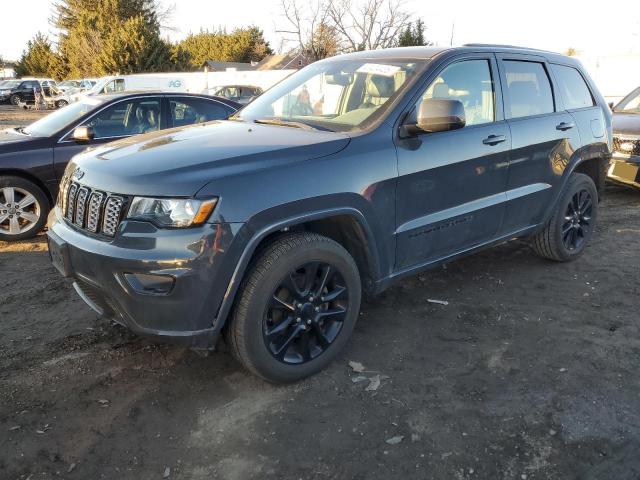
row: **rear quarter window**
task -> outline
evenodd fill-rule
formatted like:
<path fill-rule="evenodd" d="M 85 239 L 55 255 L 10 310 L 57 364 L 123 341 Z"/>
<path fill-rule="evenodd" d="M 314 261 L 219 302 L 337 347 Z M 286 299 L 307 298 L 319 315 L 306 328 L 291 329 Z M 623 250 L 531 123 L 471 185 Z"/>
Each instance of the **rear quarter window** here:
<path fill-rule="evenodd" d="M 593 97 L 584 79 L 578 70 L 572 67 L 553 64 L 551 67 L 556 78 L 562 99 L 566 110 L 590 107 L 594 105 Z"/>

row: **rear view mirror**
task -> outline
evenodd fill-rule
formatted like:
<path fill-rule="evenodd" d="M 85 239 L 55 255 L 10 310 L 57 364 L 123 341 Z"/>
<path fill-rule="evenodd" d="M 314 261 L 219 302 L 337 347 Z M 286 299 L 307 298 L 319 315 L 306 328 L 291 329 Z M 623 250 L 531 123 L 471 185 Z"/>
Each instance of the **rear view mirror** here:
<path fill-rule="evenodd" d="M 404 126 L 408 134 L 432 133 L 460 129 L 466 125 L 465 113 L 463 104 L 459 100 L 445 99 L 423 99 L 418 108 L 415 124 L 408 124 Z"/>
<path fill-rule="evenodd" d="M 326 80 L 327 84 L 333 85 L 346 86 L 350 85 L 352 82 L 352 74 L 347 74 L 338 73 L 336 74 L 326 74 Z"/>
<path fill-rule="evenodd" d="M 94 131 L 92 127 L 88 126 L 79 126 L 74 129 L 72 136 L 73 139 L 80 142 L 93 140 L 94 136 Z"/>

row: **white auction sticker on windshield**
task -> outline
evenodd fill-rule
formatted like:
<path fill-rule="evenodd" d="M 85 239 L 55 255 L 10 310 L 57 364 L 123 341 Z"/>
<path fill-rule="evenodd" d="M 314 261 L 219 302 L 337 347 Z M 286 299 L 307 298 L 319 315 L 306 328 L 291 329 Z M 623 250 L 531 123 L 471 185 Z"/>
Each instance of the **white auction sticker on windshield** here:
<path fill-rule="evenodd" d="M 381 64 L 371 63 L 367 63 L 360 66 L 357 70 L 357 72 L 378 75 L 386 76 L 390 77 L 395 75 L 400 70 L 400 66 Z"/>

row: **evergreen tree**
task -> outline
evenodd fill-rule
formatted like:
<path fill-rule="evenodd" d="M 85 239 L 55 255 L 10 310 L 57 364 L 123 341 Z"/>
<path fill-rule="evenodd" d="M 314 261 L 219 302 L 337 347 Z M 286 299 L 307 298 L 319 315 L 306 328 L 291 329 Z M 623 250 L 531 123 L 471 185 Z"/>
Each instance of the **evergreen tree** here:
<path fill-rule="evenodd" d="M 160 24 L 158 18 L 156 1 L 152 0 L 64 0 L 54 4 L 53 25 L 61 30 L 58 45 L 61 56 L 65 59 L 66 75 L 76 77 L 145 71 L 149 69 L 158 70 L 170 69 L 175 66 L 171 63 L 171 48 L 160 36 Z M 114 48 L 123 48 L 122 57 L 119 61 Z"/>
<path fill-rule="evenodd" d="M 196 34 L 191 33 L 179 43 L 178 48 L 188 56 L 191 64 L 195 68 L 199 68 L 207 60 L 237 62 L 247 62 L 258 61 L 273 53 L 261 30 L 255 27 L 237 29 L 229 33 L 223 30 L 211 32 L 203 30 Z"/>
<path fill-rule="evenodd" d="M 424 36 L 425 30 L 424 22 L 419 18 L 414 24 L 410 23 L 403 29 L 398 39 L 398 46 L 404 47 L 407 46 L 420 46 L 431 45 L 431 42 L 426 41 Z"/>
<path fill-rule="evenodd" d="M 51 43 L 46 36 L 39 32 L 28 42 L 27 47 L 14 67 L 17 76 L 38 76 L 55 77 L 56 70 L 59 60 L 52 48 Z"/>

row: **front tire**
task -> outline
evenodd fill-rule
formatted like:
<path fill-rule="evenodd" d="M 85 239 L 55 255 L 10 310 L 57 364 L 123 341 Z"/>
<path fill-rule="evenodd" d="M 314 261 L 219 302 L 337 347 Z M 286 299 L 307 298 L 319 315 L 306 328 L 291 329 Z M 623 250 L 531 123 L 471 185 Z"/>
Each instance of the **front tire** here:
<path fill-rule="evenodd" d="M 593 181 L 589 176 L 579 173 L 573 173 L 570 178 L 556 205 L 551 217 L 543 229 L 534 236 L 532 245 L 537 254 L 545 258 L 557 261 L 565 262 L 574 260 L 582 254 L 593 234 L 598 214 L 598 195 L 596 187 Z"/>
<path fill-rule="evenodd" d="M 0 181 L 0 241 L 17 241 L 34 237 L 40 232 L 46 223 L 48 213 L 50 209 L 48 198 L 41 188 L 32 182 L 20 177 L 8 176 L 1 176 Z"/>
<path fill-rule="evenodd" d="M 21 98 L 19 95 L 15 94 L 10 96 L 10 103 L 15 106 L 18 106 L 21 100 Z"/>
<path fill-rule="evenodd" d="M 266 247 L 254 263 L 242 284 L 230 324 L 224 333 L 235 356 L 248 370 L 270 382 L 279 383 L 294 382 L 320 371 L 338 354 L 348 341 L 357 320 L 361 301 L 361 286 L 359 272 L 351 255 L 338 243 L 326 237 L 313 233 L 296 233 L 281 237 Z"/>

